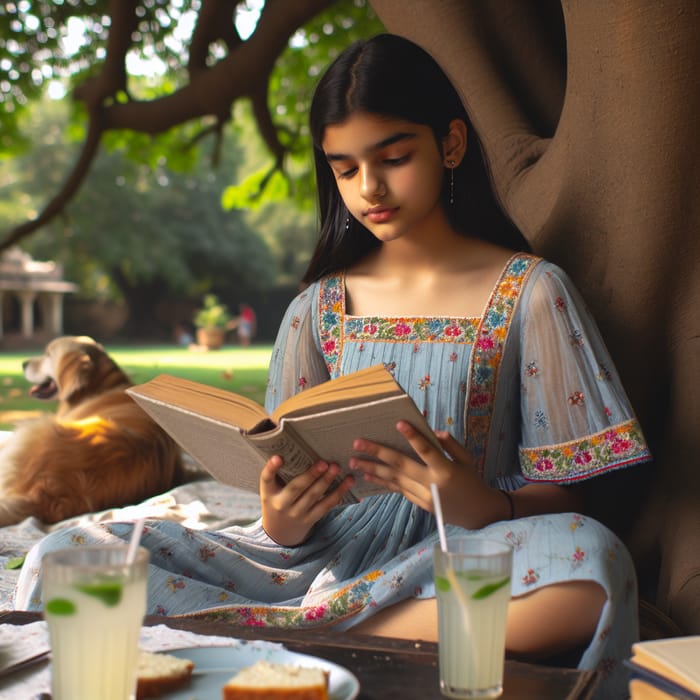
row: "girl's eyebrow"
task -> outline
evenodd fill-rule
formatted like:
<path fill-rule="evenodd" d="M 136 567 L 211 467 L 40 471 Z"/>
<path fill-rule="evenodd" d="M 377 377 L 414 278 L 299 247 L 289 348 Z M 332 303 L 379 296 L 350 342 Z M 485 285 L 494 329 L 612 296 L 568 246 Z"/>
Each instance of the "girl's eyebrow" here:
<path fill-rule="evenodd" d="M 399 132 L 382 140 L 377 143 L 370 146 L 365 149 L 365 153 L 370 153 L 375 152 L 395 143 L 416 138 L 417 134 L 413 132 Z M 328 162 L 345 160 L 349 160 L 353 156 L 339 153 L 326 153 L 325 155 Z"/>

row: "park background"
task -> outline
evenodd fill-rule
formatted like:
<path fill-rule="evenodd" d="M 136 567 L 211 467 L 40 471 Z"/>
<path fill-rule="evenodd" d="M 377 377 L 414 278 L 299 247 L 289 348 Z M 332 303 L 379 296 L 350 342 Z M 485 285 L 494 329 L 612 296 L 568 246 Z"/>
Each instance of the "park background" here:
<path fill-rule="evenodd" d="M 258 93 L 233 101 L 230 117 L 201 116 L 156 133 L 132 129 L 106 130 L 79 189 L 49 221 L 20 236 L 16 244 L 36 261 L 54 261 L 62 267 L 65 280 L 78 284 L 77 293 L 64 296 L 64 332 L 90 335 L 105 343 L 169 342 L 178 326 L 190 325 L 206 294 L 215 293 L 234 316 L 242 303 L 252 305 L 257 315 L 256 341 L 272 342 L 286 306 L 296 292 L 317 235 L 311 153 L 306 123 L 311 92 L 324 67 L 352 40 L 384 30 L 365 0 L 340 0 L 295 30 L 269 73 L 260 70 L 259 85 L 270 111 L 261 119 Z M 89 138 L 90 118 L 86 104 L 72 98 L 76 88 L 95 75 L 106 52 L 108 2 L 56 3 L 16 2 L 14 14 L 0 7 L 0 246 L 37 218 L 73 175 Z M 140 36 L 127 56 L 129 98 L 158 105 L 187 84 L 193 33 L 203 2 L 145 2 L 151 13 L 139 25 Z M 21 310 L 16 297 L 3 294 L 1 350 L 38 346 L 48 338 L 39 331 L 31 340 L 21 336 Z M 228 4 L 242 41 L 253 33 L 265 3 L 253 0 Z M 280 142 L 272 143 L 260 123 L 268 117 L 274 121 Z M 226 36 L 211 44 L 212 62 L 226 55 Z M 40 327 L 42 309 L 35 303 L 34 314 Z"/>

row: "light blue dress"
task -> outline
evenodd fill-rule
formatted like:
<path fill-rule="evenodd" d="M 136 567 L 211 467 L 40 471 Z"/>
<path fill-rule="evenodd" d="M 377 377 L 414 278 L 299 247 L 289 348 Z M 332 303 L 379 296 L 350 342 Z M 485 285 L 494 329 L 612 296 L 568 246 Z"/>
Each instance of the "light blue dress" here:
<path fill-rule="evenodd" d="M 559 268 L 534 256 L 518 254 L 509 260 L 481 318 L 363 318 L 346 315 L 344 277 L 340 273 L 313 284 L 290 303 L 273 352 L 266 403 L 269 411 L 288 396 L 327 379 L 383 362 L 436 429 L 448 430 L 471 450 L 487 483 L 512 490 L 529 482 L 571 483 L 650 458 L 642 433 L 595 325 L 572 284 Z M 398 494 L 367 497 L 359 504 L 335 509 L 319 522 L 308 542 L 296 548 L 281 547 L 268 538 L 259 523 L 216 532 L 194 531 L 172 522 L 149 521 L 142 540 L 152 555 L 148 612 L 166 615 L 197 615 L 238 624 L 304 627 L 323 625 L 345 630 L 384 607 L 410 597 L 433 597 L 432 546 L 437 540 L 435 518 Z M 574 579 L 599 581 L 608 595 L 594 639 L 581 658 L 580 668 L 603 670 L 607 697 L 625 697 L 626 675 L 621 664 L 637 637 L 637 590 L 633 563 L 623 544 L 604 526 L 585 516 L 569 513 L 498 522 L 474 533 L 506 541 L 514 547 L 513 596 L 521 595 L 550 584 Z M 35 546 L 28 557 L 18 584 L 16 606 L 39 609 L 39 561 L 44 552 L 58 547 L 128 539 L 132 524 L 106 523 L 52 533 Z M 449 526 L 450 533 L 467 531 Z"/>

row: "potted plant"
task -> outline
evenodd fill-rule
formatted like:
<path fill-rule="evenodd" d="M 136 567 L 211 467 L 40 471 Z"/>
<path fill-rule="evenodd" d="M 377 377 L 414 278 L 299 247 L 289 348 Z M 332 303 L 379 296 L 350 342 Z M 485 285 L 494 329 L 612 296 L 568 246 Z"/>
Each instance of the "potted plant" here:
<path fill-rule="evenodd" d="M 226 333 L 232 327 L 233 319 L 226 305 L 220 302 L 216 294 L 207 294 L 204 298 L 202 307 L 195 312 L 193 320 L 197 330 L 197 343 L 209 349 L 218 349 L 223 345 Z"/>

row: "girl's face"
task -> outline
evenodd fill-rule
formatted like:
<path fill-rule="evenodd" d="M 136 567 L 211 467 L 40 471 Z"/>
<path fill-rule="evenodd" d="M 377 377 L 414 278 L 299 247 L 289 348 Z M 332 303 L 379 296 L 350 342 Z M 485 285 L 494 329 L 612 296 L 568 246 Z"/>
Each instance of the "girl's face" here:
<path fill-rule="evenodd" d="M 355 113 L 344 122 L 326 127 L 322 144 L 323 150 L 334 174 L 339 192 L 349 212 L 381 241 L 386 242 L 400 238 L 418 236 L 446 218 L 440 200 L 444 163 L 432 131 L 429 127 L 402 120 L 385 118 L 365 113 Z"/>

